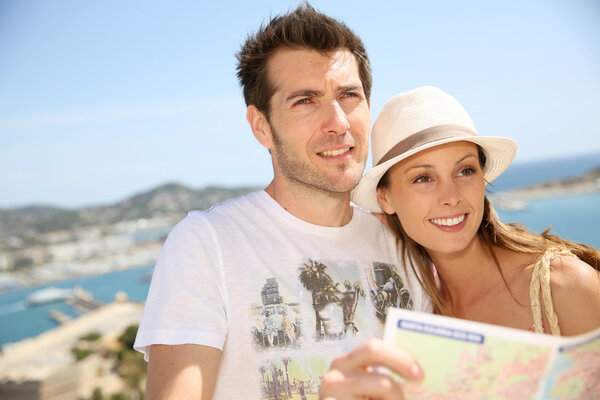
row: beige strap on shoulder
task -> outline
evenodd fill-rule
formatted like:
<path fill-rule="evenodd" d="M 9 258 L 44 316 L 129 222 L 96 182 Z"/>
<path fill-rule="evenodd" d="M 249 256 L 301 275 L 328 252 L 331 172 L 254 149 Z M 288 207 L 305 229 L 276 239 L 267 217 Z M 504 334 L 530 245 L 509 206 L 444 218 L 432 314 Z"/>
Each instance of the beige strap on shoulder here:
<path fill-rule="evenodd" d="M 550 327 L 552 335 L 559 336 L 561 335 L 557 316 L 554 310 L 551 294 L 550 281 L 550 261 L 557 255 L 573 255 L 570 251 L 557 249 L 548 249 L 540 258 L 536 264 L 533 271 L 530 284 L 530 292 L 531 308 L 533 315 L 535 333 L 543 333 L 542 315 L 540 301 L 540 291 L 546 314 Z"/>

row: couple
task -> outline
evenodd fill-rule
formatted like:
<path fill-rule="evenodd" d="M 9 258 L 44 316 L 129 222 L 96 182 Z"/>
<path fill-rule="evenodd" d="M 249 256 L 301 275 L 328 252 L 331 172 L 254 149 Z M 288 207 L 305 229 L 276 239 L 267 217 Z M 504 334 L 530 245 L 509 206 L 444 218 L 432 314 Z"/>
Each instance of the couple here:
<path fill-rule="evenodd" d="M 597 250 L 547 235 L 536 235 L 500 222 L 485 196 L 485 185 L 507 168 L 516 153 L 516 143 L 510 139 L 479 136 L 469 116 L 455 99 L 438 89 L 426 86 L 392 97 L 374 124 L 372 136 L 374 167 L 361 178 L 369 149 L 371 71 L 362 41 L 343 24 L 304 5 L 285 15 L 274 18 L 246 41 L 238 55 L 238 74 L 246 100 L 248 122 L 257 140 L 270 151 L 275 176 L 266 189 L 216 206 L 205 212 L 192 212 L 172 230 L 157 263 L 135 346 L 149 360 L 147 398 L 255 399 L 300 397 L 299 386 L 307 398 L 402 398 L 402 386 L 389 376 L 377 373 L 371 366 L 382 365 L 410 379 L 421 379 L 424 373 L 409 353 L 372 338 L 381 334 L 382 324 L 374 297 L 393 290 L 394 305 L 539 332 L 572 335 L 600 326 L 600 281 L 596 269 L 600 258 Z M 273 310 L 273 335 L 279 334 L 284 316 L 295 322 L 295 341 L 278 340 L 276 346 L 261 346 L 253 334 L 262 328 L 267 309 Z M 385 215 L 386 225 L 364 209 Z"/>

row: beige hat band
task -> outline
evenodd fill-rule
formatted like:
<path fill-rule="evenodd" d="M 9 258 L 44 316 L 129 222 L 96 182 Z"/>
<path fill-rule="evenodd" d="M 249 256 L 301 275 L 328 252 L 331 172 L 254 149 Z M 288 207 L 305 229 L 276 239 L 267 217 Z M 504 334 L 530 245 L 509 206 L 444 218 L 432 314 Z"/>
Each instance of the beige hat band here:
<path fill-rule="evenodd" d="M 397 156 L 415 148 L 425 145 L 438 140 L 468 136 L 478 136 L 478 134 L 465 126 L 448 124 L 430 127 L 418 132 L 399 142 L 394 146 L 378 161 L 376 165 L 379 165 Z"/>

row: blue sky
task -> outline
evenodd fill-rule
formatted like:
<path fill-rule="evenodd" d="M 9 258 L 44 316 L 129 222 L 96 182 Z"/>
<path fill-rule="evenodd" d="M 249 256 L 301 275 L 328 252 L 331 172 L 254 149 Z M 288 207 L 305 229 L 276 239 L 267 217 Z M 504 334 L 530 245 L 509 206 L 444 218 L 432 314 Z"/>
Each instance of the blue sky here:
<path fill-rule="evenodd" d="M 0 5 L 0 208 L 39 204 L 73 207 L 114 202 L 166 182 L 176 181 L 197 188 L 213 184 L 228 186 L 265 185 L 273 178 L 269 155 L 254 139 L 245 119 L 245 108 L 235 74 L 235 54 L 244 38 L 272 15 L 283 13 L 300 3 L 288 0 L 212 2 L 194 1 L 157 1 L 1 0 Z M 373 121 L 385 102 L 394 94 L 423 85 L 435 85 L 455 96 L 470 113 L 481 135 L 511 136 L 521 144 L 516 162 L 600 151 L 600 3 L 594 0 L 468 1 L 324 1 L 313 0 L 314 7 L 344 21 L 363 38 L 373 65 L 374 84 L 371 102 Z"/>

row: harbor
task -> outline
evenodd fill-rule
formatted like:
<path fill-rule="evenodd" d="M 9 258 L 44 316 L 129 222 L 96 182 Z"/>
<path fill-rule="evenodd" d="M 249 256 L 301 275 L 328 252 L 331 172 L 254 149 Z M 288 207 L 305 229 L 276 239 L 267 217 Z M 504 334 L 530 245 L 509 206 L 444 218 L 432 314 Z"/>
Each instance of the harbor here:
<path fill-rule="evenodd" d="M 34 292 L 28 296 L 25 301 L 28 307 L 35 307 L 44 304 L 49 304 L 63 301 L 79 313 L 84 314 L 102 307 L 105 303 L 95 299 L 91 293 L 86 291 L 79 286 L 76 286 L 71 289 L 62 289 L 51 286 Z M 70 321 L 74 318 L 58 309 L 51 309 L 48 313 L 48 318 L 59 324 L 63 324 Z"/>
<path fill-rule="evenodd" d="M 142 304 L 145 299 L 150 283 L 148 277 L 152 272 L 153 266 L 113 272 L 107 274 L 71 279 L 33 288 L 28 288 L 0 294 L 0 346 L 18 342 L 24 339 L 36 336 L 67 322 L 78 318 L 115 301 L 115 298 L 122 299 L 126 297 L 130 301 Z M 44 293 L 47 301 L 29 305 L 27 299 L 37 293 Z M 55 293 L 59 297 L 68 294 L 65 298 L 52 298 L 51 293 Z M 39 298 L 37 294 L 34 299 Z M 53 290 L 45 291 L 49 288 Z"/>
<path fill-rule="evenodd" d="M 136 327 L 140 320 L 144 301 L 150 284 L 149 280 L 138 278 L 152 274 L 153 267 L 145 267 L 61 281 L 46 285 L 0 294 L 0 398 L 52 398 L 69 399 L 92 398 L 94 392 L 101 388 L 104 393 L 116 393 L 130 390 L 116 367 L 118 361 L 108 355 L 121 350 L 118 339 L 130 327 Z"/>

